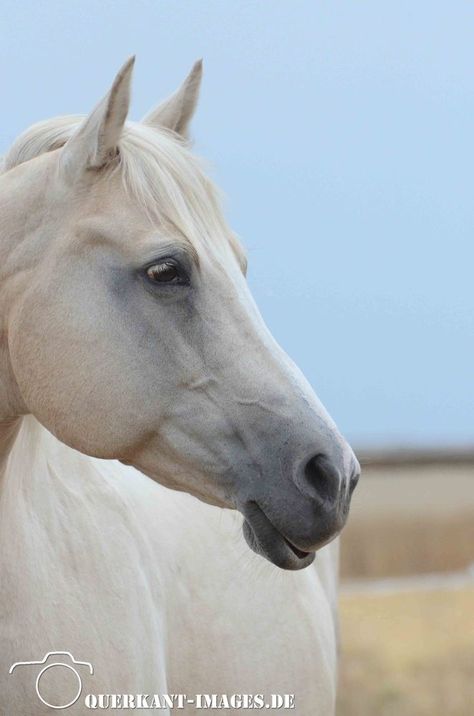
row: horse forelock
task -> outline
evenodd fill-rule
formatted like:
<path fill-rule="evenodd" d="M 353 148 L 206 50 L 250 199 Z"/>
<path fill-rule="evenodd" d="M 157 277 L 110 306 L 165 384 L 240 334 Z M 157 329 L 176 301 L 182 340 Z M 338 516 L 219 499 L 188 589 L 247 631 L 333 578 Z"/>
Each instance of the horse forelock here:
<path fill-rule="evenodd" d="M 105 181 L 112 173 L 119 172 L 126 192 L 141 206 L 148 216 L 170 222 L 193 243 L 203 242 L 207 244 L 221 240 L 229 243 L 244 271 L 246 267 L 246 257 L 238 239 L 228 226 L 222 213 L 219 192 L 213 183 L 205 174 L 202 161 L 192 153 L 186 143 L 173 132 L 165 129 L 157 129 L 138 123 L 126 122 L 119 145 L 119 160 L 100 171 Z M 19 165 L 45 154 L 62 148 L 78 128 L 83 120 L 81 116 L 72 115 L 58 117 L 37 123 L 21 134 L 4 157 L 0 165 L 0 172 L 4 173 Z"/>

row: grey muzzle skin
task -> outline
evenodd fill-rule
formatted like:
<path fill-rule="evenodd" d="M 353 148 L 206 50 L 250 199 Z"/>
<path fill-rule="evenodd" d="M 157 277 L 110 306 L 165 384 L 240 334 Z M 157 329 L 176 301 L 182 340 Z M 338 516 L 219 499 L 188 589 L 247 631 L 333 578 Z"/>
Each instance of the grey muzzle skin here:
<path fill-rule="evenodd" d="M 285 489 L 275 489 L 269 494 L 262 490 L 255 495 L 255 499 L 248 499 L 239 507 L 244 517 L 243 532 L 249 548 L 282 569 L 295 570 L 305 568 L 313 562 L 316 551 L 329 542 L 339 534 L 346 523 L 352 494 L 360 477 L 360 467 L 355 457 L 351 457 L 349 469 L 344 468 L 343 461 L 329 458 L 326 454 L 318 453 L 307 460 L 300 466 L 292 480 L 286 480 Z"/>

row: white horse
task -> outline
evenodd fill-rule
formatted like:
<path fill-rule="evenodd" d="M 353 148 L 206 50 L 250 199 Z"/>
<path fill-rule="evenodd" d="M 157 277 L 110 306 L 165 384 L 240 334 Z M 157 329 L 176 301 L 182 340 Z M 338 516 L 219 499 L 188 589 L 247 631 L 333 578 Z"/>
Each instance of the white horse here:
<path fill-rule="evenodd" d="M 273 694 L 294 694 L 294 712 L 301 716 L 330 716 L 335 704 L 337 541 L 315 553 L 342 530 L 359 468 L 353 454 L 302 375 L 273 340 L 254 305 L 245 278 L 246 261 L 241 246 L 224 222 L 214 188 L 187 147 L 186 138 L 201 82 L 201 63 L 197 63 L 179 90 L 140 123 L 127 123 L 132 59 L 123 66 L 106 97 L 87 118 L 63 117 L 36 124 L 20 137 L 6 155 L 0 181 L 0 707 L 1 716 L 43 716 L 72 701 L 68 714 L 90 713 L 89 708 L 120 708 L 120 713 L 171 713 L 170 699 L 186 693 L 183 714 L 199 713 L 196 694 L 218 695 L 202 703 L 229 713 L 243 693 L 243 713 Z M 301 251 L 288 253 L 288 281 L 297 277 Z M 77 688 L 79 664 L 71 667 L 71 658 L 93 665 Z M 46 657 L 63 666 L 49 668 Z"/>

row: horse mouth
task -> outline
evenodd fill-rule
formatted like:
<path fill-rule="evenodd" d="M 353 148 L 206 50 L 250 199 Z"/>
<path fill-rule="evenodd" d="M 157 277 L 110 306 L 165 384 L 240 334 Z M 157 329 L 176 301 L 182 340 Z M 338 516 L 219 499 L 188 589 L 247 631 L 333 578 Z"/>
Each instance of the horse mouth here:
<path fill-rule="evenodd" d="M 246 541 L 251 550 L 265 558 L 279 568 L 289 570 L 298 570 L 307 567 L 314 561 L 315 553 L 301 550 L 294 545 L 277 530 L 259 506 L 254 501 L 246 505 L 244 512 L 245 519 L 243 525 L 243 533 Z"/>

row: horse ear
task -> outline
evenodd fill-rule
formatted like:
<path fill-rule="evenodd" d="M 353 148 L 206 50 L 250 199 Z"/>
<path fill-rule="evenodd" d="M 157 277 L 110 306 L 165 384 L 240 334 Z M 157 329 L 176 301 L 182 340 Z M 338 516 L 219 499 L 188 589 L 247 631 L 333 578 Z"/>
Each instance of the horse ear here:
<path fill-rule="evenodd" d="M 202 60 L 198 60 L 194 65 L 183 83 L 176 92 L 154 109 L 152 110 L 143 118 L 142 123 L 157 129 L 162 128 L 170 129 L 185 138 L 188 138 L 188 127 L 196 109 L 202 77 Z"/>
<path fill-rule="evenodd" d="M 110 90 L 70 138 L 65 145 L 62 152 L 61 163 L 68 174 L 77 175 L 88 169 L 96 169 L 104 166 L 117 155 L 119 140 L 129 111 L 131 80 L 135 57 L 130 57 L 122 67 L 116 76 Z"/>

